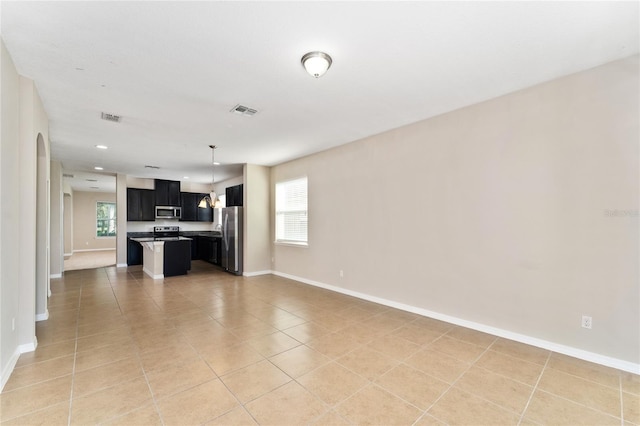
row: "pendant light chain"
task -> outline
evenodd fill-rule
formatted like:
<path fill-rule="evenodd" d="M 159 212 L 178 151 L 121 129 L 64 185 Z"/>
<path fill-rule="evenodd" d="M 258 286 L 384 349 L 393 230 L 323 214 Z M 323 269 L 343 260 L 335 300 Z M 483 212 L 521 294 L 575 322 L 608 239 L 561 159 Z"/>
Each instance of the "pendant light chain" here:
<path fill-rule="evenodd" d="M 199 208 L 205 208 L 209 207 L 214 209 L 219 202 L 217 194 L 216 194 L 214 185 L 215 183 L 215 153 L 216 145 L 209 145 L 212 151 L 212 175 L 211 192 L 202 198 L 198 205 Z"/>
<path fill-rule="evenodd" d="M 214 155 L 216 147 L 215 145 L 210 145 L 210 147 L 212 150 L 212 192 L 215 192 L 214 187 L 215 179 L 214 175 L 215 169 L 215 157 Z M 214 201 L 215 200 L 212 200 L 212 204 Z"/>

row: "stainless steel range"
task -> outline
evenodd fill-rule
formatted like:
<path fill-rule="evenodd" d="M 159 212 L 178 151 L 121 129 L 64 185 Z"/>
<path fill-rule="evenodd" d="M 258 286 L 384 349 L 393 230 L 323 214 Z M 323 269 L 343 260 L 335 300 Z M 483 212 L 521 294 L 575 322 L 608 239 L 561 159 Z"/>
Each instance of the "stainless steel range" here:
<path fill-rule="evenodd" d="M 179 233 L 180 229 L 179 226 L 155 226 L 153 232 L 154 240 L 163 241 L 179 241 Z"/>

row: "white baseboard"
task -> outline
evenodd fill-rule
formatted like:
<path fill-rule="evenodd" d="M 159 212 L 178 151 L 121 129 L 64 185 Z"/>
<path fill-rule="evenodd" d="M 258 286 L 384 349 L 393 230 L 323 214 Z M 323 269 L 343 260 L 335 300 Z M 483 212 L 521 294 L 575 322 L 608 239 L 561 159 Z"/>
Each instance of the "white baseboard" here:
<path fill-rule="evenodd" d="M 128 264 L 126 263 L 119 264 L 121 263 L 115 265 L 117 266 L 115 267 L 119 268 L 124 267 L 128 267 Z"/>
<path fill-rule="evenodd" d="M 32 342 L 27 344 L 19 345 L 18 350 L 21 353 L 19 354 L 24 353 L 31 352 L 35 351 L 38 345 L 37 337 L 35 335 Z"/>
<path fill-rule="evenodd" d="M 243 276 L 250 277 L 262 275 L 266 275 L 271 274 L 274 272 L 270 270 L 263 270 L 265 271 L 246 272 L 243 273 Z"/>
<path fill-rule="evenodd" d="M 143 272 L 153 279 L 155 280 L 158 279 L 164 279 L 164 274 L 160 274 L 154 275 L 153 272 L 145 268 L 143 268 Z"/>
<path fill-rule="evenodd" d="M 627 361 L 540 339 L 530 336 L 486 325 L 439 313 L 374 296 L 311 280 L 284 273 L 273 271 L 272 274 L 282 277 L 351 296 L 420 315 L 479 331 L 496 336 L 534 346 L 580 359 L 640 375 L 640 364 Z"/>
<path fill-rule="evenodd" d="M 65 253 L 62 255 L 66 258 L 72 256 L 73 252 L 69 253 Z"/>
<path fill-rule="evenodd" d="M 2 391 L 6 383 L 10 377 L 13 371 L 21 353 L 18 347 L 16 349 L 3 369 L 2 374 L 0 378 L 0 392 Z"/>
<path fill-rule="evenodd" d="M 36 314 L 36 322 L 43 321 L 47 320 L 49 317 L 49 313 L 48 309 L 42 314 Z"/>
<path fill-rule="evenodd" d="M 50 274 L 50 279 L 62 278 L 62 274 L 60 273 L 56 274 Z"/>
<path fill-rule="evenodd" d="M 77 250 L 73 250 L 73 253 L 86 252 L 105 251 L 114 251 L 117 249 L 115 248 L 103 248 L 99 249 L 87 249 Z"/>

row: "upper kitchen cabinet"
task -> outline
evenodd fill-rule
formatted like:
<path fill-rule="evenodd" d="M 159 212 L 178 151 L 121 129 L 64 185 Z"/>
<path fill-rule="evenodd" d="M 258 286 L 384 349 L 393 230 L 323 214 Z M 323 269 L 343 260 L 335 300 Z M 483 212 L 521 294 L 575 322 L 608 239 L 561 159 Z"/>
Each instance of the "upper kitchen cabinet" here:
<path fill-rule="evenodd" d="M 213 222 L 213 209 L 209 207 L 203 208 L 198 207 L 199 202 L 208 194 L 200 193 L 188 193 L 185 192 L 181 193 L 182 211 L 181 221 L 190 221 Z"/>
<path fill-rule="evenodd" d="M 226 187 L 226 207 L 243 206 L 243 184 L 239 184 L 231 187 Z"/>
<path fill-rule="evenodd" d="M 189 193 L 183 192 L 181 195 L 181 221 L 197 221 L 197 205 L 198 201 L 196 200 L 197 194 L 193 193 Z"/>
<path fill-rule="evenodd" d="M 180 181 L 174 181 L 155 179 L 155 201 L 156 205 L 161 206 L 181 206 L 180 191 Z"/>
<path fill-rule="evenodd" d="M 156 203 L 154 190 L 131 188 L 127 188 L 127 221 L 155 221 L 155 205 Z"/>

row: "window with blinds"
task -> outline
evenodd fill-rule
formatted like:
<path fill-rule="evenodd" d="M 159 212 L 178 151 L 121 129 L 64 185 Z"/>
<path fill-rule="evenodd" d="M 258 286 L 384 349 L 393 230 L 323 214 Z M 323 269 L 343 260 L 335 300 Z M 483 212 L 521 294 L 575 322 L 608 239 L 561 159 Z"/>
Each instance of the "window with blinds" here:
<path fill-rule="evenodd" d="M 299 179 L 277 183 L 275 189 L 276 231 L 276 242 L 306 245 L 308 241 L 307 240 L 308 219 L 307 214 L 307 177 Z"/>
<path fill-rule="evenodd" d="M 111 237 L 116 236 L 116 203 L 110 202 L 102 202 L 98 201 L 96 204 L 96 237 Z"/>

